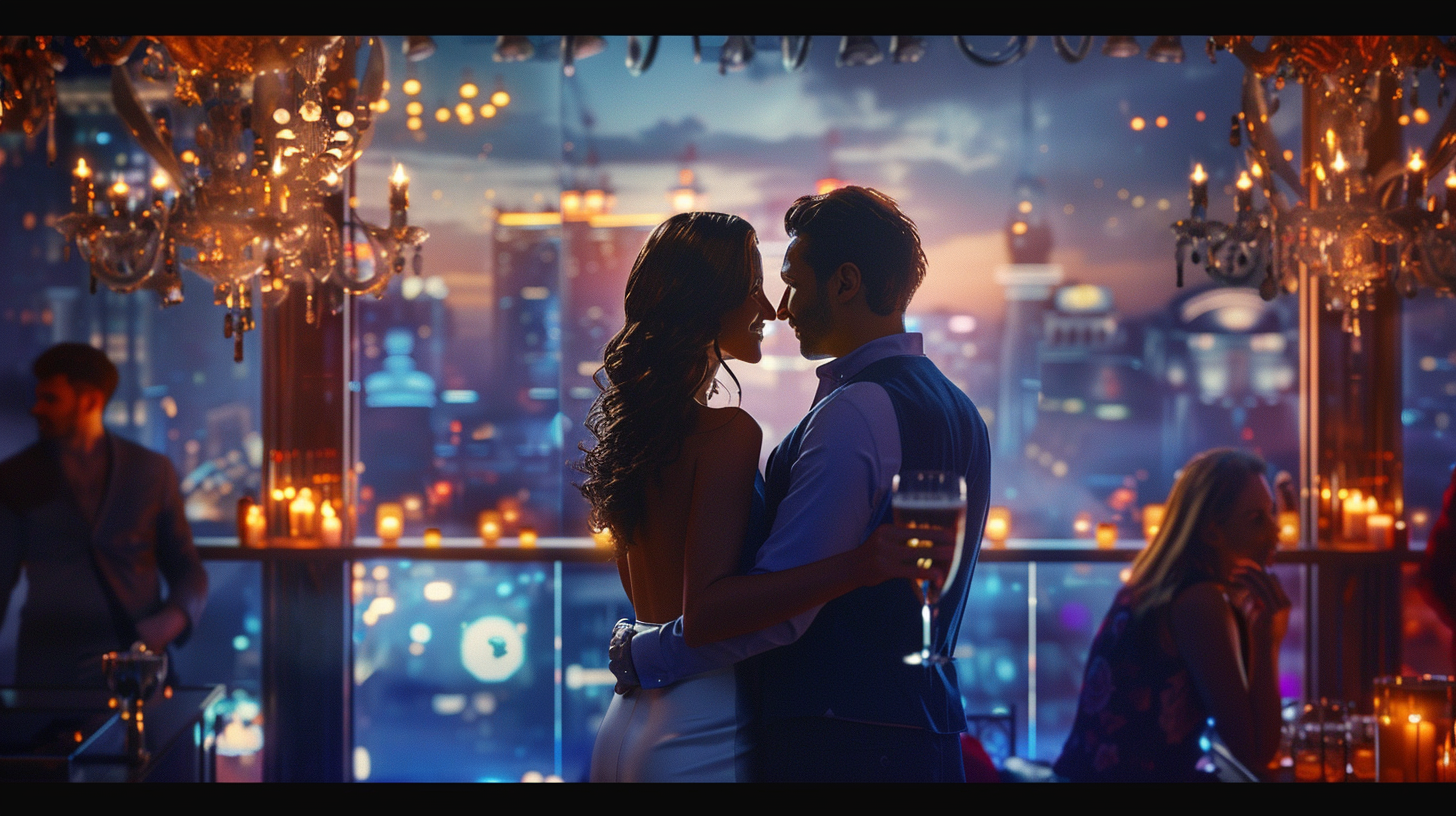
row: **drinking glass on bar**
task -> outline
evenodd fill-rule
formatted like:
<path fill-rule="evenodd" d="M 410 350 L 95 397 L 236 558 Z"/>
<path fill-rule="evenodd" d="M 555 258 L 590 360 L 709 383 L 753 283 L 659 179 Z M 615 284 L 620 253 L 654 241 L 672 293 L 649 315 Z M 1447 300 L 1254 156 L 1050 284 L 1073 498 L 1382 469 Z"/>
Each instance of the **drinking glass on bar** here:
<path fill-rule="evenodd" d="M 895 524 L 904 528 L 951 531 L 953 535 L 953 554 L 949 564 L 935 564 L 943 568 L 934 580 L 919 580 L 915 582 L 922 602 L 923 649 L 903 657 L 906 664 L 919 665 L 949 663 L 951 658 L 934 652 L 932 644 L 932 624 L 944 581 L 957 572 L 963 548 L 967 507 L 967 490 L 964 477 L 956 473 L 936 471 L 920 471 L 896 475 L 892 490 L 892 508 Z M 930 539 L 911 538 L 905 543 L 912 548 L 931 548 L 936 543 Z M 933 565 L 927 557 L 920 566 L 925 569 Z"/>

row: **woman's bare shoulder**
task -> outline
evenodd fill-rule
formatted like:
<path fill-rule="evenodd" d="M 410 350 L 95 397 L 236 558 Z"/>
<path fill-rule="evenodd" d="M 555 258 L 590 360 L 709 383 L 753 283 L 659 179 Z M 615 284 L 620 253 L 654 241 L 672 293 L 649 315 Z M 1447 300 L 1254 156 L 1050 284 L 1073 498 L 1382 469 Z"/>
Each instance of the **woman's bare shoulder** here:
<path fill-rule="evenodd" d="M 1181 640 L 1187 638 L 1195 640 L 1212 634 L 1226 632 L 1228 623 L 1233 619 L 1232 609 L 1223 586 L 1213 581 L 1200 581 L 1179 592 L 1172 601 L 1169 608 L 1171 622 L 1174 634 Z"/>
<path fill-rule="evenodd" d="M 721 444 L 726 440 L 733 442 L 739 442 L 750 439 L 761 441 L 762 431 L 759 425 L 747 411 L 735 406 L 720 408 L 700 406 L 697 424 L 694 435 L 703 437 L 703 441 L 710 445 Z"/>

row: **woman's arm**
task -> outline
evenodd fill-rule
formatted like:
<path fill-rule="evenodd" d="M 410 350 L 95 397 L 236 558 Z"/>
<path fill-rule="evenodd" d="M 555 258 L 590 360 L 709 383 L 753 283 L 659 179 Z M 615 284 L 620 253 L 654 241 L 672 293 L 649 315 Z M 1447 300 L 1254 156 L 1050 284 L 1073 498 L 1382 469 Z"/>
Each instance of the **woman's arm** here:
<path fill-rule="evenodd" d="M 1228 598 L 1220 587 L 1210 582 L 1196 584 L 1179 595 L 1171 606 L 1172 631 L 1179 654 L 1188 666 L 1194 682 L 1216 724 L 1219 735 L 1238 760 L 1256 774 L 1262 775 L 1278 748 L 1280 733 L 1280 700 L 1278 690 L 1278 648 L 1284 632 L 1279 622 L 1287 622 L 1288 598 L 1278 605 L 1283 594 L 1273 578 L 1254 566 L 1260 577 L 1252 577 L 1246 567 L 1236 571 L 1235 581 L 1243 585 L 1258 583 L 1249 593 L 1258 596 L 1258 604 L 1247 603 L 1251 657 L 1246 667 L 1242 655 L 1238 625 Z"/>
<path fill-rule="evenodd" d="M 736 574 L 752 499 L 752 487 L 761 441 L 761 429 L 744 413 L 711 438 L 695 474 L 689 518 L 684 591 L 683 634 L 687 646 L 694 647 L 753 632 L 778 624 L 861 586 L 874 585 L 894 577 L 928 577 L 928 572 L 915 567 L 915 556 L 932 554 L 904 547 L 893 526 L 882 527 L 871 540 L 855 549 L 792 569 L 746 575 Z M 942 561 L 949 562 L 949 548 L 933 554 Z"/>

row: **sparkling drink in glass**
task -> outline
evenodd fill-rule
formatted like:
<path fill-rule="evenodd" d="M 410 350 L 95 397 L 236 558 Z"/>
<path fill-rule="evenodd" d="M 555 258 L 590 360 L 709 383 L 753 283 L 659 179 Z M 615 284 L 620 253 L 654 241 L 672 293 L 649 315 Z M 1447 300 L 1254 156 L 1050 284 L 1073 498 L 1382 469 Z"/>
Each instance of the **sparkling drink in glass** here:
<path fill-rule="evenodd" d="M 919 665 L 950 662 L 950 657 L 935 653 L 932 644 L 932 626 L 944 581 L 957 572 L 963 548 L 967 507 L 965 479 L 961 474 L 939 471 L 920 471 L 896 475 L 893 486 L 892 509 L 896 525 L 903 528 L 948 531 L 954 544 L 949 562 L 933 563 L 929 556 L 920 561 L 920 568 L 940 567 L 936 578 L 915 581 L 922 603 L 922 650 L 905 656 L 905 663 Z M 929 537 L 923 539 L 911 537 L 906 543 L 913 548 L 931 548 L 935 542 Z"/>

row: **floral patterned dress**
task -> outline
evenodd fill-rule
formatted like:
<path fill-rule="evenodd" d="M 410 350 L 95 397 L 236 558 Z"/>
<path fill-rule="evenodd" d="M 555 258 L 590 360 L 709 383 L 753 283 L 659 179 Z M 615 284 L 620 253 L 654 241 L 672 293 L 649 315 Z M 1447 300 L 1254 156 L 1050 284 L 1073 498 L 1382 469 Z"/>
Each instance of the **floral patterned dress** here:
<path fill-rule="evenodd" d="M 1091 646 L 1076 718 L 1061 755 L 1053 767 L 1058 774 L 1073 781 L 1139 782 L 1209 781 L 1210 775 L 1194 770 L 1201 753 L 1198 743 L 1209 714 L 1173 641 L 1166 607 L 1135 615 L 1127 589 L 1118 594 Z"/>

